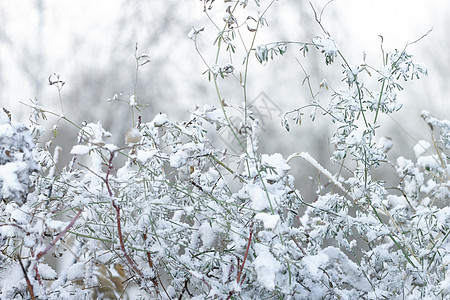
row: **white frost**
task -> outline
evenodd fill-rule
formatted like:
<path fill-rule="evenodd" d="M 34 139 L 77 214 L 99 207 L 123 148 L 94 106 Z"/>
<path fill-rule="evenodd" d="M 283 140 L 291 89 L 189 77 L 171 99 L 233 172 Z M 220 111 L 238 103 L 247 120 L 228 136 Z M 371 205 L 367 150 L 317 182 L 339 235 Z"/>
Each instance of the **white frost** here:
<path fill-rule="evenodd" d="M 38 266 L 38 270 L 43 279 L 48 280 L 53 280 L 57 278 L 57 274 L 55 270 L 47 264 L 45 263 L 39 263 Z"/>

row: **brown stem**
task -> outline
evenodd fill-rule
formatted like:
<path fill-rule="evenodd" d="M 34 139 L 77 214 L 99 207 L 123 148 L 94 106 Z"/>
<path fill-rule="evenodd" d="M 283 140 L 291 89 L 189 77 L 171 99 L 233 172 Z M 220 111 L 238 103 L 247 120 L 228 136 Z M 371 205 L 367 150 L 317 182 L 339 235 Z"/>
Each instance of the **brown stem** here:
<path fill-rule="evenodd" d="M 105 184 L 108 191 L 109 196 L 111 199 L 112 204 L 116 212 L 116 219 L 118 235 L 119 242 L 121 251 L 122 251 L 125 258 L 128 264 L 133 270 L 141 278 L 137 281 L 139 282 L 146 279 L 144 275 L 138 267 L 137 264 L 132 257 L 130 257 L 125 247 L 124 241 L 121 224 L 120 213 L 120 206 L 113 198 L 113 193 L 109 181 L 109 177 L 113 168 L 113 160 L 116 152 L 124 149 L 117 149 L 113 151 L 109 151 L 110 155 L 108 162 L 106 174 L 104 178 L 97 174 L 93 173 L 103 180 Z M 152 292 L 145 287 L 143 288 L 150 294 Z M 155 286 L 156 293 L 158 294 L 158 291 Z"/>
<path fill-rule="evenodd" d="M 120 206 L 113 201 L 112 202 L 112 203 L 116 211 L 116 217 L 117 227 L 119 239 L 120 247 L 128 263 L 137 274 L 144 280 L 144 276 L 137 266 L 137 264 L 128 254 L 125 247 L 124 242 L 121 226 L 120 213 Z"/>
<path fill-rule="evenodd" d="M 305 251 L 298 241 L 294 236 L 291 236 L 291 238 L 300 250 L 301 250 L 304 255 L 306 255 L 306 252 Z"/>
<path fill-rule="evenodd" d="M 138 267 L 137 264 L 132 257 L 129 256 L 125 247 L 122 231 L 121 225 L 120 214 L 120 207 L 113 199 L 112 204 L 116 211 L 116 216 L 117 228 L 119 239 L 120 247 L 126 260 L 127 261 L 129 266 L 138 274 L 140 278 L 139 283 L 141 279 L 145 280 L 146 279 L 144 275 Z M 144 287 L 145 290 L 150 294 L 151 294 L 151 292 L 148 288 Z M 106 181 L 107 186 L 109 191 L 110 191 L 108 181 Z M 155 290 L 158 295 L 158 291 L 155 286 Z"/>
<path fill-rule="evenodd" d="M 159 285 L 160 284 L 165 293 L 169 300 L 171 298 L 164 286 L 163 282 L 162 282 L 157 269 L 152 260 L 150 251 L 146 252 L 146 253 L 150 268 L 154 271 L 155 274 L 155 278 L 152 278 L 151 280 L 155 287 L 156 292 L 159 296 L 159 292 L 158 289 Z M 147 240 L 147 234 L 145 233 L 143 234 L 144 240 Z M 157 278 L 159 281 L 159 283 L 158 284 Z"/>
<path fill-rule="evenodd" d="M 120 214 L 120 206 L 112 198 L 112 204 L 116 211 L 116 217 L 117 227 L 119 239 L 120 247 L 130 267 L 144 280 L 144 276 L 137 266 L 137 264 L 128 254 L 125 247 L 124 242 L 121 225 Z M 113 159 L 115 155 L 115 151 L 110 151 L 110 157 L 108 163 L 108 168 L 104 179 L 101 177 L 105 183 L 110 197 L 111 198 L 113 197 L 113 193 L 109 183 L 109 176 L 113 167 Z"/>

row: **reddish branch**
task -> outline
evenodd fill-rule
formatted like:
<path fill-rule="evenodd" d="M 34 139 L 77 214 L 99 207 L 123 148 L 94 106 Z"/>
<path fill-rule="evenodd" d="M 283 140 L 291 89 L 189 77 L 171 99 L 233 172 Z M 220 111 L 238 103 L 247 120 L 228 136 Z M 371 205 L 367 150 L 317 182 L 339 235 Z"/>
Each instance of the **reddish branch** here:
<path fill-rule="evenodd" d="M 44 283 L 41 276 L 40 276 L 38 268 L 36 263 L 36 265 L 34 266 L 35 278 L 38 282 L 41 285 L 39 286 L 44 286 Z"/>
<path fill-rule="evenodd" d="M 110 157 L 108 163 L 108 167 L 105 178 L 100 177 L 104 182 L 107 188 L 109 196 L 112 200 L 112 204 L 115 209 L 116 213 L 116 218 L 118 235 L 120 247 L 126 260 L 128 264 L 136 273 L 142 279 L 146 279 L 144 275 L 140 269 L 139 269 L 137 264 L 132 257 L 130 257 L 125 247 L 124 240 L 122 232 L 120 214 L 120 206 L 114 201 L 113 197 L 113 193 L 109 183 L 109 176 L 113 168 L 113 161 L 116 151 L 121 150 L 119 149 L 114 151 L 110 151 Z M 155 287 L 156 293 L 158 293 L 157 289 Z M 146 291 L 150 293 L 150 291 L 146 289 Z"/>
<path fill-rule="evenodd" d="M 120 206 L 112 199 L 112 204 L 116 211 L 116 217 L 117 227 L 119 239 L 120 247 L 130 267 L 144 280 L 144 276 L 137 266 L 137 264 L 128 254 L 125 247 L 124 242 L 121 225 L 120 214 Z M 113 197 L 113 193 L 109 183 L 109 176 L 113 167 L 113 159 L 115 155 L 115 151 L 110 151 L 110 157 L 108 163 L 108 167 L 105 178 L 102 178 L 106 185 L 108 193 L 111 198 Z"/>
<path fill-rule="evenodd" d="M 53 241 L 42 251 L 38 253 L 36 257 L 36 261 L 39 261 L 42 256 L 46 254 L 61 238 L 64 234 L 66 234 L 68 230 L 72 227 L 81 214 L 82 213 L 82 209 L 80 209 L 76 215 L 66 227 L 63 231 L 59 233 Z"/>
<path fill-rule="evenodd" d="M 250 226 L 250 231 L 247 246 L 243 261 L 241 265 L 238 260 L 238 266 L 236 282 L 240 285 L 244 282 L 246 275 L 245 277 L 245 273 L 244 276 L 242 276 L 243 272 L 244 267 L 249 251 L 253 234 L 254 230 L 253 229 L 253 221 Z M 227 298 L 225 299 L 228 300 L 232 297 L 235 292 L 235 290 L 231 290 L 229 293 Z M 241 280 L 241 275 L 242 277 L 242 279 Z"/>
<path fill-rule="evenodd" d="M 109 178 L 110 174 L 113 169 L 113 161 L 116 152 L 129 148 L 128 146 L 124 148 L 120 148 L 112 151 L 109 151 L 110 155 L 107 166 L 107 169 L 105 177 L 100 176 L 85 166 L 84 167 L 90 171 L 95 175 L 101 179 L 105 183 L 108 193 L 108 194 L 112 201 L 112 204 L 116 212 L 116 219 L 118 235 L 119 240 L 120 248 L 128 264 L 133 270 L 133 271 L 137 273 L 140 278 L 145 280 L 146 278 L 140 269 L 139 269 L 137 264 L 131 256 L 128 253 L 125 247 L 124 241 L 121 224 L 120 213 L 120 205 L 115 202 L 113 198 L 113 192 L 110 185 Z M 155 285 L 155 290 L 157 294 L 159 293 Z M 151 293 L 150 291 L 146 289 L 147 293 Z"/>
<path fill-rule="evenodd" d="M 243 271 L 245 263 L 247 258 L 251 243 L 253 232 L 253 222 L 250 226 L 250 232 L 248 240 L 248 242 L 246 250 L 242 264 L 239 266 L 238 267 L 237 279 L 237 283 L 242 284 L 242 282 L 240 281 Z"/>
<path fill-rule="evenodd" d="M 27 230 L 16 224 L 12 223 L 3 223 L 5 224 L 0 224 L 0 227 L 5 226 L 10 226 L 18 228 L 23 231 L 26 232 L 27 232 Z"/>
<path fill-rule="evenodd" d="M 120 215 L 120 206 L 113 201 L 112 203 L 116 211 L 116 217 L 117 227 L 119 239 L 120 247 L 130 267 L 144 280 L 144 276 L 137 266 L 137 264 L 128 254 L 125 247 L 122 233 Z"/>

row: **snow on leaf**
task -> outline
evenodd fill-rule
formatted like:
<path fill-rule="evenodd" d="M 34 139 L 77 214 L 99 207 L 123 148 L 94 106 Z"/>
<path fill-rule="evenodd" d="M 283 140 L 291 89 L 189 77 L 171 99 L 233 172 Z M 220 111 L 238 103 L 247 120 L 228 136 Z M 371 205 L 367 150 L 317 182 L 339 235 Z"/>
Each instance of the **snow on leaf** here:
<path fill-rule="evenodd" d="M 169 122 L 166 114 L 161 113 L 157 115 L 156 115 L 154 119 L 153 120 L 154 125 L 157 126 L 161 126 Z"/>
<path fill-rule="evenodd" d="M 150 150 L 138 149 L 137 152 L 137 158 L 141 163 L 145 163 L 152 159 L 158 151 L 156 150 Z"/>
<path fill-rule="evenodd" d="M 37 267 L 39 272 L 43 279 L 48 280 L 54 280 L 57 278 L 57 274 L 55 270 L 47 264 L 45 263 L 39 263 Z"/>

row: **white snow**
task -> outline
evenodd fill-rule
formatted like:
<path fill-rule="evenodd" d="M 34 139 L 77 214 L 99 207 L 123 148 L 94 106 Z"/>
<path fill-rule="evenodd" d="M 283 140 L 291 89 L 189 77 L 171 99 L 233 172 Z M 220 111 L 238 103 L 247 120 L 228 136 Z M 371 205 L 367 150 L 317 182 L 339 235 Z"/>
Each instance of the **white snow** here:
<path fill-rule="evenodd" d="M 84 264 L 83 262 L 79 262 L 72 265 L 67 269 L 67 279 L 69 280 L 73 280 L 81 278 L 85 277 L 84 276 Z"/>
<path fill-rule="evenodd" d="M 189 159 L 189 154 L 183 149 L 181 149 L 177 151 L 177 152 L 170 156 L 170 166 L 174 168 L 179 168 L 185 165 L 186 164 L 188 159 Z"/>
<path fill-rule="evenodd" d="M 47 219 L 46 221 L 45 219 L 45 223 L 48 228 L 57 231 L 61 231 L 67 226 L 66 222 L 65 222 L 58 220 L 51 219 Z"/>
<path fill-rule="evenodd" d="M 157 115 L 156 115 L 154 119 L 153 120 L 155 126 L 160 126 L 164 125 L 164 124 L 169 122 L 166 114 L 161 113 Z"/>
<path fill-rule="evenodd" d="M 265 229 L 269 229 L 275 231 L 275 230 L 278 226 L 280 222 L 280 216 L 278 215 L 274 215 L 266 213 L 259 213 L 255 215 L 255 219 L 261 220 L 263 222 L 264 226 Z"/>
<path fill-rule="evenodd" d="M 136 99 L 135 95 L 131 95 L 129 99 L 129 102 L 130 106 L 134 107 L 135 106 L 137 105 Z"/>
<path fill-rule="evenodd" d="M 70 154 L 75 155 L 83 155 L 88 154 L 92 147 L 85 145 L 75 145 L 70 152 Z"/>
<path fill-rule="evenodd" d="M 258 211 L 262 211 L 262 210 L 270 208 L 269 200 L 267 199 L 267 195 L 265 191 L 260 187 L 257 185 L 248 185 L 247 187 L 248 193 L 252 202 L 251 203 L 251 208 Z"/>
<path fill-rule="evenodd" d="M 0 124 L 0 136 L 11 137 L 15 132 L 15 131 L 14 127 L 10 124 L 4 123 L 6 124 Z"/>
<path fill-rule="evenodd" d="M 135 144 L 140 142 L 141 136 L 139 129 L 135 128 L 132 128 L 128 130 L 125 137 L 125 143 L 128 144 Z"/>
<path fill-rule="evenodd" d="M 190 39 L 195 40 L 197 34 L 198 34 L 205 29 L 204 28 L 204 27 L 199 29 L 195 27 L 192 27 L 187 36 Z"/>
<path fill-rule="evenodd" d="M 6 198 L 13 196 L 15 192 L 22 190 L 22 187 L 18 177 L 18 175 L 21 171 L 27 167 L 25 162 L 15 161 L 17 162 L 9 162 L 3 165 L 0 165 L 0 182 L 2 183 L 1 194 Z"/>
<path fill-rule="evenodd" d="M 103 146 L 103 147 L 109 151 L 112 152 L 117 150 L 118 148 L 117 146 L 113 144 L 108 143 Z"/>
<path fill-rule="evenodd" d="M 14 264 L 11 263 L 3 265 L 0 269 L 0 287 L 10 287 L 19 285 L 20 282 L 23 278 L 23 272 L 18 264 Z"/>
<path fill-rule="evenodd" d="M 438 156 L 436 155 L 430 156 L 432 155 L 428 156 L 420 156 L 417 160 L 417 165 L 429 170 L 437 170 L 440 166 L 440 161 Z"/>
<path fill-rule="evenodd" d="M 323 252 L 321 251 L 317 254 L 312 256 L 308 256 L 307 259 L 303 259 L 303 263 L 305 264 L 306 268 L 310 274 L 314 277 L 320 277 L 319 275 L 323 272 L 321 269 L 322 266 L 327 264 L 329 259 L 327 255 Z"/>
<path fill-rule="evenodd" d="M 27 224 L 29 221 L 29 217 L 31 213 L 30 210 L 29 206 L 25 205 L 24 205 L 19 208 L 13 210 L 10 215 L 10 218 L 15 221 L 16 224 Z"/>
<path fill-rule="evenodd" d="M 267 45 L 263 44 L 256 47 L 256 49 L 255 54 L 260 63 L 267 61 L 268 55 Z"/>
<path fill-rule="evenodd" d="M 382 136 L 379 140 L 377 144 L 378 147 L 382 148 L 384 153 L 387 153 L 393 147 L 393 143 L 392 138 L 388 137 Z"/>
<path fill-rule="evenodd" d="M 326 169 L 315 160 L 309 153 L 303 152 L 298 152 L 291 155 L 290 155 L 286 161 L 287 162 L 289 163 L 293 158 L 297 157 L 301 157 L 313 166 L 320 172 L 323 174 L 330 180 L 340 189 L 343 191 L 347 191 L 346 190 L 338 180 Z"/>
<path fill-rule="evenodd" d="M 211 105 L 206 104 L 201 108 L 197 108 L 194 113 L 194 115 L 200 116 L 209 122 L 213 123 L 214 122 L 221 123 L 225 123 L 227 119 L 225 119 L 222 111 Z"/>
<path fill-rule="evenodd" d="M 210 249 L 213 245 L 214 242 L 216 238 L 215 230 L 210 225 L 208 222 L 204 222 L 198 229 L 203 243 L 203 245 L 206 249 Z"/>
<path fill-rule="evenodd" d="M 137 158 L 141 163 L 145 163 L 154 157 L 154 156 L 157 152 L 157 150 L 150 150 L 138 149 L 137 152 Z"/>
<path fill-rule="evenodd" d="M 325 55 L 330 56 L 337 56 L 337 53 L 339 50 L 334 40 L 326 36 L 316 36 L 313 40 L 313 41 L 317 46 L 321 47 L 325 54 Z"/>
<path fill-rule="evenodd" d="M 290 169 L 290 167 L 286 162 L 280 153 L 276 153 L 271 155 L 264 154 L 262 155 L 261 160 L 262 165 L 267 166 L 274 168 L 273 170 L 268 169 L 266 172 L 267 173 L 266 178 L 268 180 L 279 181 Z"/>
<path fill-rule="evenodd" d="M 424 140 L 420 140 L 413 148 L 416 158 L 418 158 L 429 149 L 430 145 L 431 144 Z"/>
<path fill-rule="evenodd" d="M 265 288 L 271 291 L 274 290 L 276 283 L 276 277 L 277 273 L 281 270 L 282 266 L 269 251 L 268 247 L 261 244 L 255 244 L 254 247 L 256 254 L 256 258 L 253 263 L 257 276 L 257 281 Z"/>
<path fill-rule="evenodd" d="M 361 143 L 362 141 L 363 133 L 364 132 L 355 130 L 350 135 L 346 137 L 345 142 L 346 144 L 351 145 L 357 145 Z"/>

